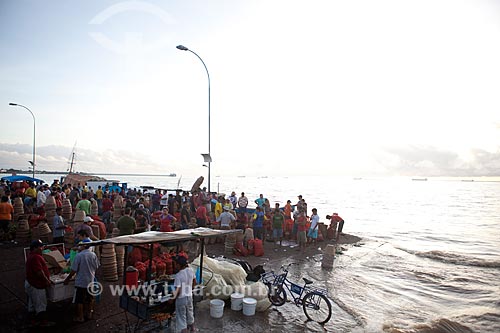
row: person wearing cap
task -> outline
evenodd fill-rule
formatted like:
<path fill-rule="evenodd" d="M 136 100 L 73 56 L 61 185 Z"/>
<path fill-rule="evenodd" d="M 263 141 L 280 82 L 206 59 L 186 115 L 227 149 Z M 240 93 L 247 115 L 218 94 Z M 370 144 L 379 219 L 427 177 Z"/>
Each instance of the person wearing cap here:
<path fill-rule="evenodd" d="M 35 240 L 30 245 L 30 252 L 27 257 L 26 264 L 26 271 L 25 290 L 28 297 L 28 312 L 35 314 L 34 323 L 39 326 L 51 326 L 55 323 L 48 322 L 45 317 L 46 313 L 47 303 L 46 289 L 51 285 L 50 274 L 45 260 L 42 256 L 42 252 L 44 245 L 41 240 Z"/>
<path fill-rule="evenodd" d="M 175 299 L 176 325 L 176 331 L 184 333 L 195 331 L 194 326 L 194 316 L 193 305 L 192 290 L 196 284 L 196 279 L 193 270 L 188 266 L 187 259 L 183 256 L 178 256 L 174 259 L 180 266 L 180 270 L 175 276 L 174 283 L 175 289 L 173 292 L 173 299 Z"/>
<path fill-rule="evenodd" d="M 85 230 L 87 234 L 88 234 L 90 239 L 94 241 L 98 240 L 98 239 L 93 233 L 91 226 L 90 226 L 93 221 L 94 221 L 90 216 L 86 216 L 84 219 L 82 224 L 76 227 L 74 232 L 77 233 L 81 230 Z"/>
<path fill-rule="evenodd" d="M 62 211 L 62 207 L 57 207 L 55 211 L 56 213 L 53 219 L 53 243 L 64 243 L 65 226 L 63 218 L 61 215 Z"/>
<path fill-rule="evenodd" d="M 216 221 L 220 223 L 220 228 L 223 230 L 227 230 L 231 229 L 231 224 L 236 220 L 234 216 L 234 215 L 229 212 L 229 208 L 228 206 L 224 206 L 223 210 L 224 210 L 222 214 L 218 217 Z"/>
<path fill-rule="evenodd" d="M 75 294 L 73 300 L 74 304 L 76 304 L 76 315 L 74 319 L 75 322 L 84 322 L 85 319 L 92 319 L 94 303 L 94 296 L 89 293 L 89 288 L 94 282 L 96 271 L 100 264 L 96 254 L 90 250 L 83 240 L 77 244 L 79 253 L 76 255 L 74 260 L 71 264 L 71 271 L 64 281 L 65 286 L 76 274 L 75 283 Z"/>

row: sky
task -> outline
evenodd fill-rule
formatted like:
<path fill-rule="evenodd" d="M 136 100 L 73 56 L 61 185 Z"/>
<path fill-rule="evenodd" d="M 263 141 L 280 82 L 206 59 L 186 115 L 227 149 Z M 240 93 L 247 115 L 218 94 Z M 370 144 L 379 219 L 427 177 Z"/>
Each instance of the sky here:
<path fill-rule="evenodd" d="M 11 102 L 27 106 L 36 115 L 36 170 L 66 171 L 73 148 L 76 156 L 76 171 L 96 173 L 206 174 L 201 153 L 208 153 L 208 77 L 201 61 L 192 53 L 175 49 L 180 43 L 198 54 L 206 65 L 210 75 L 210 142 L 212 175 L 286 175 L 395 176 L 500 176 L 500 2 L 479 0 L 391 1 L 247 1 L 239 0 L 193 1 L 2 0 L 0 4 L 0 168 L 28 168 L 32 158 L 33 120 L 27 109 L 9 106 Z"/>

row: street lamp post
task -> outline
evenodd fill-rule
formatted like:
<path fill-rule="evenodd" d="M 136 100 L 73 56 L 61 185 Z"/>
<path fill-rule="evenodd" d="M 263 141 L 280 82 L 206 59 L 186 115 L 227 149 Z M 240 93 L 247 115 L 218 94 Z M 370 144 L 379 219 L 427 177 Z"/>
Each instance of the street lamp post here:
<path fill-rule="evenodd" d="M 27 107 L 26 106 L 14 103 L 9 103 L 10 106 L 16 106 L 21 107 L 29 111 L 33 118 L 33 141 L 32 160 L 32 170 L 33 178 L 35 178 L 35 169 L 36 163 L 35 159 L 36 153 L 36 132 L 35 117 L 32 111 Z"/>
<path fill-rule="evenodd" d="M 210 78 L 209 73 L 207 67 L 202 59 L 198 54 L 193 51 L 182 45 L 178 45 L 176 48 L 183 51 L 188 51 L 194 54 L 202 63 L 206 71 L 208 79 L 208 154 L 201 154 L 204 158 L 204 162 L 208 163 L 208 190 L 209 194 L 211 191 L 210 184 L 211 184 L 210 179 L 210 173 L 211 169 L 210 168 L 212 160 L 211 157 L 211 149 L 210 151 L 211 143 L 210 145 L 211 139 L 210 113 Z"/>

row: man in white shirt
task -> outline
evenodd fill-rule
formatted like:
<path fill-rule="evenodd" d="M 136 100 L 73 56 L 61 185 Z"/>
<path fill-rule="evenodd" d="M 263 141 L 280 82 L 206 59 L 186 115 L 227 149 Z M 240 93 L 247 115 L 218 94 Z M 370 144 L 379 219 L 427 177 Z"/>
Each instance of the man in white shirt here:
<path fill-rule="evenodd" d="M 315 242 L 318 236 L 318 230 L 319 216 L 317 213 L 317 209 L 313 207 L 312 211 L 312 215 L 310 219 L 311 220 L 311 224 L 307 235 L 308 237 L 308 242 L 311 243 Z"/>
<path fill-rule="evenodd" d="M 231 222 L 233 222 L 236 220 L 234 216 L 229 211 L 229 207 L 225 206 L 224 207 L 224 212 L 217 218 L 217 222 L 220 222 L 220 225 L 221 229 L 225 230 L 229 230 L 231 225 Z"/>
<path fill-rule="evenodd" d="M 37 207 L 39 208 L 44 206 L 46 202 L 46 196 L 42 190 L 39 190 L 37 193 Z"/>
<path fill-rule="evenodd" d="M 194 316 L 193 305 L 192 290 L 196 283 L 196 279 L 193 270 L 188 266 L 186 257 L 178 256 L 175 259 L 180 266 L 180 270 L 175 276 L 174 285 L 176 288 L 173 293 L 173 298 L 175 299 L 176 317 L 176 331 L 179 332 L 185 333 L 194 331 Z"/>

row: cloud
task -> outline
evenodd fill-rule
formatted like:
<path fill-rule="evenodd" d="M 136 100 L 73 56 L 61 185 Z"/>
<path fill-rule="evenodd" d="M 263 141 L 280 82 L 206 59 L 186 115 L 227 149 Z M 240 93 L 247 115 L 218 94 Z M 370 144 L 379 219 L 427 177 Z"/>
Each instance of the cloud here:
<path fill-rule="evenodd" d="M 405 176 L 434 176 L 455 177 L 474 176 L 478 177 L 483 176 L 488 176 L 492 177 L 500 175 L 500 148 L 495 152 L 490 152 L 480 149 L 471 149 L 468 153 L 467 158 L 455 152 L 438 148 L 431 146 L 419 146 L 411 145 L 402 147 L 389 147 L 384 149 L 382 153 L 377 156 L 377 161 L 385 170 L 385 174 L 395 174 Z"/>
<path fill-rule="evenodd" d="M 77 149 L 75 153 L 74 170 L 81 172 L 96 173 L 165 173 L 165 167 L 153 161 L 148 157 L 138 152 L 110 150 L 99 152 L 87 149 Z M 61 146 L 52 145 L 37 147 L 36 158 L 37 170 L 54 171 L 68 171 L 72 153 L 72 148 Z M 11 168 L 27 170 L 29 166 L 29 162 L 32 158 L 32 146 L 23 144 L 12 144 L 0 143 L 0 167 L 6 169 Z"/>

